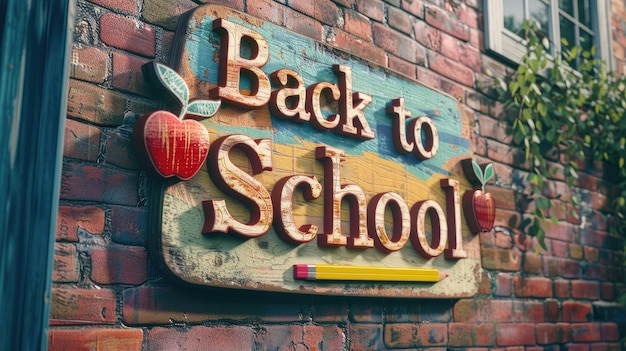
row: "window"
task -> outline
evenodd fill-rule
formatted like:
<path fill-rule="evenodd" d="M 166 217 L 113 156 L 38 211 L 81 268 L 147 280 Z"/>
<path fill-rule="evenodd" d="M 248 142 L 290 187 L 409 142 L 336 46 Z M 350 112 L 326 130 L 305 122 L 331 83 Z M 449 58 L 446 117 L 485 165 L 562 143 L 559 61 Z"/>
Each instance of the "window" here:
<path fill-rule="evenodd" d="M 554 55 L 578 45 L 588 49 L 595 45 L 599 59 L 607 61 L 608 67 L 611 67 L 610 54 L 611 47 L 609 33 L 610 18 L 608 11 L 608 0 L 484 0 L 485 10 L 485 44 L 486 48 L 514 62 L 519 62 L 526 49 L 522 44 L 522 22 L 526 19 L 535 20 L 539 25 L 543 34 L 550 40 L 550 53 Z M 561 43 L 561 38 L 567 39 L 567 47 Z"/>

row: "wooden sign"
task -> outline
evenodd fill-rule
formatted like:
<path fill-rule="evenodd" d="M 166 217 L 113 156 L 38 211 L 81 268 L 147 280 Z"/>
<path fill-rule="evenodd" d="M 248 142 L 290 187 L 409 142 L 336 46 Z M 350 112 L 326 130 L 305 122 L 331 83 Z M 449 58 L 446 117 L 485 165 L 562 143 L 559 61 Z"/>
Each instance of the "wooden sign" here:
<path fill-rule="evenodd" d="M 169 113 L 169 120 L 142 115 L 135 129 L 136 142 L 162 193 L 161 203 L 151 204 L 155 221 L 151 236 L 153 256 L 167 275 L 191 285 L 319 294 L 399 297 L 466 297 L 477 293 L 480 277 L 479 239 L 470 229 L 465 218 L 473 218 L 472 226 L 482 225 L 486 215 L 462 214 L 484 204 L 463 174 L 461 160 L 471 158 L 469 137 L 473 115 L 453 98 L 363 60 L 258 19 L 218 6 L 204 5 L 187 14 L 180 23 L 175 40 L 172 73 L 153 63 L 150 72 L 168 89 L 179 117 Z M 196 122 L 208 132 L 208 150 L 205 163 L 196 168 L 207 144 L 203 131 L 196 130 Z M 193 122 L 192 132 L 173 133 L 186 127 L 185 121 Z M 470 193 L 469 205 L 461 206 L 465 191 Z"/>

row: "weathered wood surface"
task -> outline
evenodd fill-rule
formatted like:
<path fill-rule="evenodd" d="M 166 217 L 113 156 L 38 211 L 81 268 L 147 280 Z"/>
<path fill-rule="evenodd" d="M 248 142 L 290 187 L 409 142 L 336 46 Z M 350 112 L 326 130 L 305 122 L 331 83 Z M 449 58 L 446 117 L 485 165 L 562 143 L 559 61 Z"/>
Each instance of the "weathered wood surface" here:
<path fill-rule="evenodd" d="M 268 42 L 269 58 L 262 70 L 267 74 L 286 68 L 296 71 L 308 87 L 320 82 L 337 83 L 338 78 L 332 67 L 339 64 L 352 69 L 352 91 L 372 96 L 364 115 L 375 136 L 364 140 L 317 129 L 311 124 L 270 114 L 270 110 L 288 115 L 284 106 L 262 106 L 251 110 L 225 103 L 213 118 L 200 121 L 209 131 L 211 144 L 224 135 L 239 134 L 272 140 L 272 170 L 253 175 L 270 193 L 280 179 L 294 175 L 314 176 L 324 185 L 324 168 L 314 153 L 317 146 L 326 145 L 346 151 L 346 159 L 340 164 L 341 184 L 355 184 L 362 188 L 368 202 L 378 193 L 396 192 L 410 207 L 419 201 L 432 199 L 446 209 L 446 196 L 440 185 L 440 179 L 449 178 L 461 181 L 461 196 L 470 186 L 461 173 L 460 159 L 471 157 L 469 138 L 473 117 L 453 98 L 366 62 L 270 24 L 219 6 L 208 5 L 197 8 L 179 28 L 176 41 L 180 44 L 173 58 L 190 88 L 192 97 L 207 97 L 218 81 L 220 36 L 212 30 L 214 18 L 224 18 L 252 29 Z M 223 233 L 202 234 L 204 219 L 202 201 L 224 198 L 231 214 L 245 223 L 250 215 L 246 207 L 217 188 L 210 178 L 205 165 L 193 179 L 169 186 L 165 191 L 160 229 L 151 234 L 158 244 L 163 266 L 182 282 L 206 286 L 343 295 L 403 297 L 465 297 L 477 293 L 481 273 L 479 242 L 462 219 L 462 245 L 469 258 L 448 261 L 443 254 L 429 260 L 418 254 L 409 241 L 401 250 L 387 253 L 375 248 L 319 247 L 316 240 L 301 244 L 285 241 L 272 227 L 267 234 L 251 239 Z M 334 282 L 293 280 L 293 265 L 318 263 L 400 267 L 434 267 L 450 276 L 439 283 Z M 394 146 L 391 115 L 386 112 L 396 98 L 403 98 L 406 110 L 411 111 L 411 118 L 426 116 L 432 120 L 437 129 L 439 141 L 437 155 L 422 161 L 412 153 L 399 153 Z M 295 225 L 312 224 L 319 228 L 319 234 L 324 233 L 324 194 L 307 202 L 301 191 L 296 190 L 292 208 Z M 238 166 L 249 172 L 250 166 L 244 154 L 235 149 L 230 156 Z M 349 233 L 348 208 L 345 203 L 342 207 L 342 232 Z M 322 106 L 325 117 L 337 111 L 336 103 Z"/>

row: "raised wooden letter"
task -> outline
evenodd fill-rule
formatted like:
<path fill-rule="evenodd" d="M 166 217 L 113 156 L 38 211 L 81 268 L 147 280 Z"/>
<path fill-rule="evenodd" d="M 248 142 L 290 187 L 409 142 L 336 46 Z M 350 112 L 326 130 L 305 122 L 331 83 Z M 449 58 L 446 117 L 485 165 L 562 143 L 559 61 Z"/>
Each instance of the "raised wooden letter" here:
<path fill-rule="evenodd" d="M 416 157 L 422 160 L 433 158 L 437 153 L 439 145 L 438 132 L 434 124 L 430 118 L 423 116 L 410 121 L 409 127 L 413 132 L 414 153 Z M 425 141 L 422 141 L 422 129 L 424 132 Z"/>
<path fill-rule="evenodd" d="M 211 200 L 202 202 L 205 218 L 202 234 L 218 232 L 235 234 L 247 238 L 261 236 L 269 230 L 273 219 L 273 210 L 271 196 L 261 183 L 235 165 L 229 158 L 230 151 L 237 146 L 247 155 L 252 167 L 252 174 L 256 174 L 266 170 L 272 170 L 272 160 L 271 156 L 272 146 L 270 139 L 264 139 L 254 140 L 244 135 L 236 134 L 220 138 L 211 145 L 207 164 L 209 173 L 213 181 L 222 191 L 240 199 L 247 204 L 250 210 L 250 218 L 247 224 L 242 223 L 231 216 L 224 200 Z"/>
<path fill-rule="evenodd" d="M 327 99 L 333 99 L 334 101 L 338 101 L 340 97 L 340 92 L 337 85 L 327 82 L 318 82 L 308 87 L 307 92 L 306 108 L 313 118 L 311 119 L 311 123 L 316 129 L 323 130 L 330 130 L 335 128 L 339 125 L 340 119 L 339 114 L 330 115 L 328 119 L 325 119 L 321 109 L 321 94 L 325 91 Z"/>
<path fill-rule="evenodd" d="M 413 225 L 411 227 L 411 240 L 414 247 L 419 254 L 426 258 L 438 257 L 445 249 L 447 242 L 447 227 L 445 220 L 445 216 L 441 207 L 434 200 L 426 200 L 416 203 L 411 210 L 411 221 Z M 430 214 L 432 238 L 430 244 L 426 236 L 425 221 L 426 213 Z"/>
<path fill-rule="evenodd" d="M 268 62 L 269 52 L 267 43 L 261 35 L 252 30 L 224 19 L 216 19 L 213 23 L 213 29 L 221 32 L 218 86 L 210 90 L 209 95 L 212 99 L 221 98 L 241 107 L 261 107 L 268 103 L 271 91 L 269 79 L 260 68 Z M 240 87 L 241 74 L 245 74 L 250 81 L 250 93 L 246 95 L 242 94 Z M 251 46 L 251 54 L 249 59 L 241 57 L 241 47 L 244 37 Z"/>
<path fill-rule="evenodd" d="M 372 102 L 372 96 L 358 92 L 352 93 L 352 71 L 350 67 L 334 64 L 333 69 L 338 77 L 338 83 L 341 94 L 339 102 L 339 110 L 341 118 L 341 125 L 337 130 L 338 134 L 349 135 L 361 139 L 373 139 L 375 136 L 366 119 L 363 110 Z M 355 126 L 355 118 L 357 121 L 358 126 Z"/>
<path fill-rule="evenodd" d="M 311 176 L 296 175 L 283 178 L 277 182 L 272 192 L 275 219 L 274 226 L 277 234 L 284 240 L 296 244 L 309 242 L 313 240 L 317 234 L 318 230 L 317 226 L 310 224 L 302 225 L 299 229 L 296 225 L 293 216 L 293 193 L 298 186 L 302 187 L 305 200 L 310 201 L 317 198 L 321 195 L 322 187 L 315 176 Z"/>
<path fill-rule="evenodd" d="M 310 113 L 306 111 L 306 90 L 304 82 L 300 75 L 296 72 L 290 69 L 281 69 L 271 74 L 271 80 L 273 84 L 283 86 L 272 92 L 269 104 L 272 113 L 281 118 L 291 118 L 296 122 L 308 122 L 310 118 Z"/>
<path fill-rule="evenodd" d="M 368 236 L 366 216 L 367 212 L 365 192 L 357 185 L 351 184 L 345 185 L 341 185 L 340 168 L 340 162 L 345 160 L 345 151 L 327 146 L 318 146 L 316 149 L 316 158 L 324 163 L 324 235 L 318 235 L 318 245 L 325 246 L 343 246 L 363 248 L 374 247 L 373 239 Z M 350 217 L 350 235 L 347 239 L 341 232 L 341 202 L 344 197 L 348 200 Z"/>
<path fill-rule="evenodd" d="M 370 233 L 375 233 L 374 239 L 376 247 L 385 253 L 389 253 L 402 249 L 408 240 L 410 235 L 410 212 L 408 207 L 401 197 L 397 194 L 392 192 L 376 194 L 370 201 L 368 205 L 368 229 Z M 385 208 L 389 205 L 393 218 L 393 232 L 390 238 L 385 229 Z"/>
<path fill-rule="evenodd" d="M 393 118 L 392 123 L 392 136 L 394 145 L 397 151 L 404 154 L 411 152 L 414 148 L 414 142 L 407 140 L 406 127 L 406 119 L 411 117 L 411 111 L 405 109 L 404 104 L 404 98 L 399 98 L 391 100 L 391 105 L 386 107 L 386 112 L 392 115 Z"/>

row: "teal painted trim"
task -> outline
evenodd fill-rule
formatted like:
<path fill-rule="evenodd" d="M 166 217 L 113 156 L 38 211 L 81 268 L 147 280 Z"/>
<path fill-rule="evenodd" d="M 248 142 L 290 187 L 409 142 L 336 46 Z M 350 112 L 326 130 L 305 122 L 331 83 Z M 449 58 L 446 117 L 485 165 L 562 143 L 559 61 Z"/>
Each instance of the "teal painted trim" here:
<path fill-rule="evenodd" d="M 69 54 L 72 35 L 74 6 L 73 0 L 7 0 L 0 3 L 0 112 L 0 192 L 2 196 L 0 203 L 0 330 L 0 350 L 43 350 L 47 348 L 47 339 L 54 246 L 61 174 L 63 139 L 66 109 Z"/>

